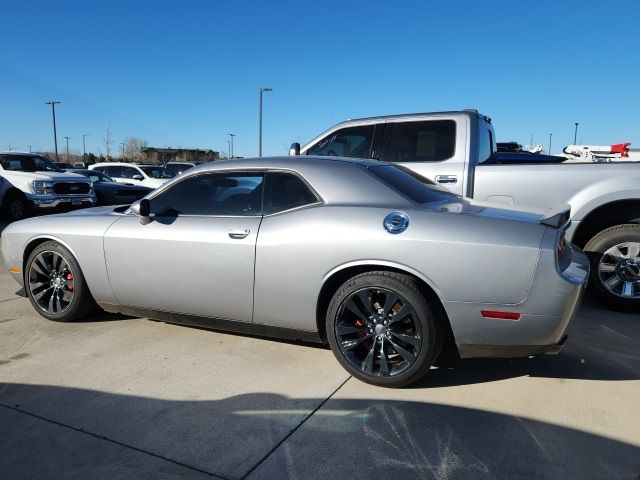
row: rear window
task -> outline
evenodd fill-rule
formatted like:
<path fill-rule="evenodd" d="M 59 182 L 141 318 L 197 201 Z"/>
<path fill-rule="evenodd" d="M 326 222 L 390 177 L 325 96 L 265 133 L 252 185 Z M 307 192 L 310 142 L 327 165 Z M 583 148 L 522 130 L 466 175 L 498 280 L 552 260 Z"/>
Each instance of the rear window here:
<path fill-rule="evenodd" d="M 416 122 L 401 122 L 393 124 L 393 135 L 389 151 L 388 161 L 397 162 L 437 162 L 453 157 L 455 150 L 456 123 L 452 120 L 431 120 Z"/>
<path fill-rule="evenodd" d="M 426 182 L 421 181 L 419 175 L 410 174 L 394 166 L 388 165 L 368 167 L 371 173 L 407 198 L 419 204 L 441 201 L 445 200 L 450 201 L 456 200 L 458 196 L 438 186 L 432 184 L 425 178 Z"/>

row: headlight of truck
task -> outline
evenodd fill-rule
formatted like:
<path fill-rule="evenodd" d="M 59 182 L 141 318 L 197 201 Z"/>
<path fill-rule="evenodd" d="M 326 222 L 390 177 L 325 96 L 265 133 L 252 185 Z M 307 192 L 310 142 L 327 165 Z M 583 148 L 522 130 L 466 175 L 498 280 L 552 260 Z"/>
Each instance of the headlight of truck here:
<path fill-rule="evenodd" d="M 53 193 L 53 182 L 44 181 L 40 181 L 36 180 L 31 182 L 32 190 L 34 194 L 39 195 L 44 195 L 48 194 Z"/>

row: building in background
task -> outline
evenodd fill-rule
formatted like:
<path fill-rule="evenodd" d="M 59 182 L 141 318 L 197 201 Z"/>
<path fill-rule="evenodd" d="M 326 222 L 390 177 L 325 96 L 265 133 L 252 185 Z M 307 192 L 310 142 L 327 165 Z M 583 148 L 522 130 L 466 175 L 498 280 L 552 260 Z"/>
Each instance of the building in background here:
<path fill-rule="evenodd" d="M 170 161 L 205 162 L 213 161 L 221 158 L 219 152 L 208 149 L 167 148 L 147 147 L 141 147 L 142 161 L 146 163 L 150 163 L 163 164 Z"/>

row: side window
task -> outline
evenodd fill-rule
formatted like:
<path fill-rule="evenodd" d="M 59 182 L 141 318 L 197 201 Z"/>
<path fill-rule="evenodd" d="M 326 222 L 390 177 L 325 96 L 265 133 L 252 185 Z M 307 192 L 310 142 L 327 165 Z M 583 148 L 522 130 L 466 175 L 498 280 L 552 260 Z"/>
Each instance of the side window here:
<path fill-rule="evenodd" d="M 118 166 L 107 166 L 106 168 L 105 166 L 105 171 L 109 176 L 117 178 L 123 178 L 124 174 L 123 172 L 123 168 Z"/>
<path fill-rule="evenodd" d="M 371 149 L 375 130 L 375 125 L 366 125 L 364 126 L 352 127 L 339 130 L 333 133 L 321 140 L 316 144 L 309 148 L 306 155 L 335 156 L 339 156 L 359 158 L 370 158 Z"/>
<path fill-rule="evenodd" d="M 95 171 L 104 173 L 105 171 L 105 167 L 101 166 L 100 167 L 96 167 L 91 170 L 94 170 Z"/>
<path fill-rule="evenodd" d="M 310 189 L 301 178 L 294 174 L 283 172 L 268 172 L 266 176 L 264 198 L 264 214 L 274 213 L 318 202 L 318 198 Z"/>
<path fill-rule="evenodd" d="M 138 175 L 142 176 L 142 175 L 137 169 L 130 167 L 123 167 L 122 170 L 122 177 L 129 179 L 133 179 L 134 175 Z"/>
<path fill-rule="evenodd" d="M 387 160 L 393 162 L 431 162 L 442 161 L 452 157 L 455 152 L 456 123 L 452 120 L 433 120 L 429 121 L 405 122 L 394 123 L 393 134 Z"/>
<path fill-rule="evenodd" d="M 246 216 L 262 214 L 262 197 L 263 173 L 253 172 L 227 172 L 206 174 L 191 177 L 177 183 L 150 201 L 151 214 L 213 215 Z"/>

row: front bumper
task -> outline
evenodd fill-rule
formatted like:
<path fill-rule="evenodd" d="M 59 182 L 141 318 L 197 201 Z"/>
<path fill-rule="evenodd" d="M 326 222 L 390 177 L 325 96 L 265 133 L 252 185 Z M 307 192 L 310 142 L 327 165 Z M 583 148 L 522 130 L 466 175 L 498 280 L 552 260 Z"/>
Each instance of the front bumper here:
<path fill-rule="evenodd" d="M 546 252 L 541 255 L 529 294 L 524 301 L 516 305 L 504 305 L 452 302 L 445 304 L 459 352 L 461 358 L 488 357 L 517 357 L 559 352 L 566 340 L 566 333 L 577 312 L 588 281 L 590 264 L 586 255 L 576 247 L 572 246 L 571 258 L 564 270 L 560 271 L 551 252 Z M 481 310 L 495 310 L 521 313 L 518 321 L 498 319 L 483 318 Z"/>
<path fill-rule="evenodd" d="M 40 196 L 32 195 L 28 197 L 32 208 L 36 211 L 68 210 L 91 207 L 96 205 L 96 197 L 91 195 L 73 196 L 58 196 L 44 195 Z"/>

